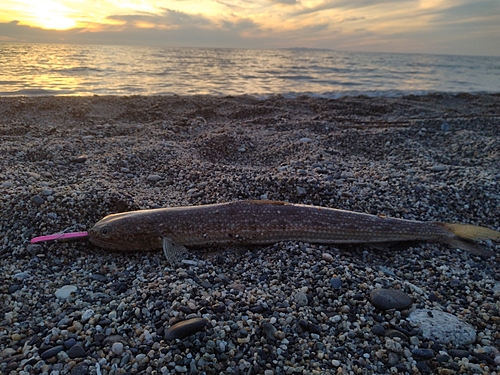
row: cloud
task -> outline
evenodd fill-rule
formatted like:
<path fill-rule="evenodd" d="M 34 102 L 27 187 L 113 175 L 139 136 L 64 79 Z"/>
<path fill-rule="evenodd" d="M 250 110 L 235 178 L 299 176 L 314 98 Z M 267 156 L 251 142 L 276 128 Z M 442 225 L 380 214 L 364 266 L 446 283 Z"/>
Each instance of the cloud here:
<path fill-rule="evenodd" d="M 272 3 L 284 4 L 289 5 L 294 5 L 299 3 L 299 1 L 297 0 L 271 0 Z"/>
<path fill-rule="evenodd" d="M 112 15 L 107 17 L 109 20 L 126 22 L 126 24 L 137 25 L 145 23 L 160 26 L 167 26 L 174 25 L 178 26 L 209 25 L 212 23 L 208 18 L 200 15 L 195 15 L 171 9 L 163 8 L 162 13 L 158 14 L 146 13 L 130 15 Z"/>
<path fill-rule="evenodd" d="M 30 20 L 23 18 L 23 13 L 14 14 L 8 12 L 10 19 L 0 18 L 0 41 L 84 43 L 103 44 L 131 44 L 165 46 L 195 46 L 257 48 L 308 47 L 370 51 L 500 55 L 500 39 L 497 32 L 500 19 L 498 0 L 482 0 L 478 3 L 467 0 L 302 0 L 214 0 L 195 3 L 190 0 L 171 0 L 167 8 L 157 7 L 163 2 L 128 0 L 129 8 L 118 8 L 116 0 L 92 1 L 97 18 L 82 9 L 78 12 L 71 8 L 72 14 L 85 14 L 79 18 L 81 27 L 60 31 L 25 26 Z M 87 1 L 56 0 L 65 2 L 67 7 L 91 3 Z"/>

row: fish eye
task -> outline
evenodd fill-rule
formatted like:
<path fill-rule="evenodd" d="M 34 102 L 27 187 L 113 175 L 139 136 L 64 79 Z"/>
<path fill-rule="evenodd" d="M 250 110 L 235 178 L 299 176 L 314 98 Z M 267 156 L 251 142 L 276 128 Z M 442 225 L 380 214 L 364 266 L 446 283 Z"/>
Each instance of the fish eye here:
<path fill-rule="evenodd" d="M 109 230 L 107 227 L 105 227 L 101 229 L 101 234 L 105 236 L 108 234 L 109 234 L 110 231 Z"/>

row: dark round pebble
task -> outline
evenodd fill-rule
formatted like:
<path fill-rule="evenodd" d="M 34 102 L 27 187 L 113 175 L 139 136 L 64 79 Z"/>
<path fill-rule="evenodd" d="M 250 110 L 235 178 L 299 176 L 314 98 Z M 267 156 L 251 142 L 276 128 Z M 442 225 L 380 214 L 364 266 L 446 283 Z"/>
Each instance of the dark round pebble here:
<path fill-rule="evenodd" d="M 382 325 L 378 324 L 377 324 L 372 327 L 371 332 L 376 335 L 383 336 L 386 334 L 386 330 L 385 329 Z"/>
<path fill-rule="evenodd" d="M 53 347 L 44 351 L 40 356 L 41 359 L 45 360 L 55 356 L 65 348 L 61 345 L 59 345 L 54 347 Z"/>
<path fill-rule="evenodd" d="M 430 359 L 434 358 L 435 354 L 433 350 L 430 349 L 416 348 L 417 349 L 413 349 L 412 352 L 413 356 L 418 357 L 424 359 Z"/>
<path fill-rule="evenodd" d="M 256 305 L 258 306 L 251 306 L 249 310 L 254 313 L 261 313 L 265 312 L 265 308 L 261 305 Z"/>
<path fill-rule="evenodd" d="M 74 344 L 67 352 L 68 356 L 72 359 L 85 357 L 86 355 L 86 353 L 83 347 L 79 344 Z"/>
<path fill-rule="evenodd" d="M 378 289 L 374 289 L 370 294 L 370 299 L 373 305 L 377 308 L 384 311 L 389 309 L 393 309 L 402 310 L 407 308 L 411 306 L 412 302 L 409 296 L 405 293 L 399 290 L 393 289 L 385 289 L 382 288 Z"/>
<path fill-rule="evenodd" d="M 180 311 L 186 314 L 191 314 L 193 311 L 187 306 L 180 306 L 179 308 L 179 312 Z"/>
<path fill-rule="evenodd" d="M 34 203 L 39 206 L 40 205 L 41 205 L 46 201 L 43 198 L 38 195 L 36 195 L 32 197 L 32 199 L 33 203 Z"/>
<path fill-rule="evenodd" d="M 188 320 L 182 321 L 171 326 L 165 333 L 165 339 L 167 340 L 182 339 L 202 330 L 206 326 L 207 320 L 200 318 L 194 318 Z"/>
<path fill-rule="evenodd" d="M 317 334 L 320 334 L 321 332 L 321 326 L 318 324 L 310 324 L 308 328 L 309 332 Z"/>
<path fill-rule="evenodd" d="M 330 281 L 332 288 L 336 289 L 340 289 L 342 286 L 342 280 L 338 278 L 332 278 Z"/>
<path fill-rule="evenodd" d="M 63 345 L 65 346 L 63 347 L 67 350 L 74 346 L 76 344 L 76 340 L 72 338 L 67 340 L 66 340 Z"/>
<path fill-rule="evenodd" d="M 215 313 L 221 313 L 225 311 L 226 310 L 226 306 L 222 303 L 218 303 L 211 307 Z"/>

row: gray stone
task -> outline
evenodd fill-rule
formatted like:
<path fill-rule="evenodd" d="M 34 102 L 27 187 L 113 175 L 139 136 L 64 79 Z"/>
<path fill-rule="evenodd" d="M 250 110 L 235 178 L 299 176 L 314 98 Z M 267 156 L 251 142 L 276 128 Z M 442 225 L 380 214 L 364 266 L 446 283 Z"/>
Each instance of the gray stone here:
<path fill-rule="evenodd" d="M 124 349 L 124 345 L 120 342 L 116 342 L 112 344 L 111 350 L 112 352 L 117 355 L 121 355 L 123 353 Z"/>
<path fill-rule="evenodd" d="M 473 343 L 476 339 L 476 332 L 473 326 L 460 320 L 455 316 L 451 314 L 437 310 L 421 309 L 417 309 L 409 315 L 408 320 L 419 326 L 423 337 L 429 340 L 432 340 L 442 344 L 447 344 L 451 343 L 456 346 L 463 345 L 467 345 Z"/>
<path fill-rule="evenodd" d="M 72 293 L 73 293 L 77 291 L 77 287 L 74 285 L 64 285 L 64 286 L 60 288 L 55 292 L 55 296 L 58 298 L 62 299 L 66 299 L 70 297 Z"/>
<path fill-rule="evenodd" d="M 370 294 L 370 299 L 373 305 L 377 308 L 384 311 L 389 309 L 393 309 L 402 310 L 407 308 L 411 306 L 412 302 L 409 296 L 405 293 L 399 290 L 393 289 L 385 289 L 382 288 L 378 289 L 374 289 Z"/>
<path fill-rule="evenodd" d="M 155 182 L 161 180 L 161 176 L 160 176 L 156 174 L 151 174 L 153 175 L 149 175 L 147 178 L 148 181 Z"/>
<path fill-rule="evenodd" d="M 301 306 L 307 306 L 308 304 L 308 298 L 306 294 L 302 292 L 297 292 L 295 296 L 295 300 L 296 300 L 298 305 Z"/>
<path fill-rule="evenodd" d="M 446 170 L 447 168 L 446 166 L 442 165 L 437 165 L 432 167 L 431 166 L 431 171 L 436 172 L 441 172 Z"/>

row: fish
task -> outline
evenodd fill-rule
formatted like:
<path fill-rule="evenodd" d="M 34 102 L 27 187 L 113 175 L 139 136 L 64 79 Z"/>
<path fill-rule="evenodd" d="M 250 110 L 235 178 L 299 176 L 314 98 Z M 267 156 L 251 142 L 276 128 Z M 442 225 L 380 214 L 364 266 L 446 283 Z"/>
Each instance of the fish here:
<path fill-rule="evenodd" d="M 486 257 L 493 255 L 491 250 L 482 248 L 471 242 L 482 240 L 500 241 L 500 232 L 487 228 L 474 225 L 419 221 L 393 218 L 324 207 L 265 200 L 246 200 L 225 203 L 152 209 L 111 214 L 96 223 L 88 232 L 90 242 L 100 247 L 112 250 L 127 251 L 155 250 L 163 248 L 167 261 L 171 264 L 178 264 L 186 255 L 188 251 L 186 247 L 201 247 L 214 248 L 272 244 L 283 241 L 297 241 L 319 244 L 341 244 L 388 243 L 406 241 L 416 241 L 439 242 Z"/>

